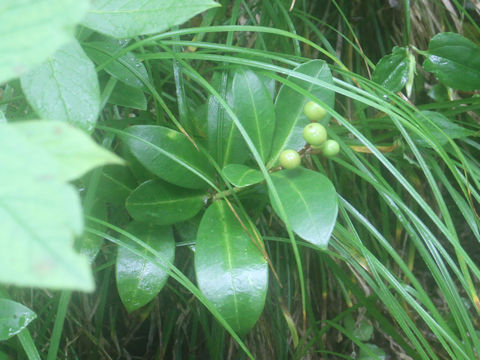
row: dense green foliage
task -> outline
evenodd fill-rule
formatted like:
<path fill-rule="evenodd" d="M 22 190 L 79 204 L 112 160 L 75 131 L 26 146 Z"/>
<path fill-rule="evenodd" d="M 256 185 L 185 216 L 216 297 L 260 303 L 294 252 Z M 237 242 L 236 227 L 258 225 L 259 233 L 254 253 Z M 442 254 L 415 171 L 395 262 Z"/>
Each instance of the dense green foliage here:
<path fill-rule="evenodd" d="M 302 359 L 477 359 L 480 346 L 479 252 L 480 146 L 478 141 L 480 98 L 480 7 L 472 1 L 440 0 L 371 1 L 367 7 L 354 0 L 249 0 L 47 1 L 25 0 L 0 7 L 0 307 L 0 359 Z"/>

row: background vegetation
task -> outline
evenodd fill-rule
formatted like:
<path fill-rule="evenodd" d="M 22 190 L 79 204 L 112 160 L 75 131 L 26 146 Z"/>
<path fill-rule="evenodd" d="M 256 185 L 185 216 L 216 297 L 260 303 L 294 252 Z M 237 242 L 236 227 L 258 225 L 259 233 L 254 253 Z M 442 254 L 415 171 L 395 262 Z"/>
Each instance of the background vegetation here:
<path fill-rule="evenodd" d="M 94 66 L 99 89 L 85 91 L 78 82 L 64 84 L 78 98 L 86 98 L 94 92 L 92 106 L 70 122 L 91 133 L 91 137 L 111 154 L 61 179 L 62 186 L 71 180 L 80 195 L 86 221 L 84 234 L 77 237 L 76 246 L 91 258 L 95 290 L 90 293 L 70 291 L 92 289 L 87 280 L 76 288 L 74 276 L 59 278 L 57 283 L 41 285 L 28 278 L 18 278 L 11 253 L 15 239 L 6 231 L 0 233 L 2 299 L 10 298 L 34 311 L 38 317 L 17 335 L 0 342 L 0 359 L 202 359 L 477 359 L 480 347 L 479 252 L 480 146 L 478 142 L 480 98 L 480 5 L 474 1 L 444 0 L 358 0 L 292 1 L 235 0 L 218 2 L 221 6 L 176 20 L 174 26 L 140 34 L 120 33 L 114 37 L 130 39 L 116 42 L 102 34 L 115 30 L 98 29 L 91 18 L 75 28 L 75 38 Z M 252 69 L 276 99 L 281 98 L 286 112 L 298 106 L 295 95 L 324 102 L 329 114 L 328 135 L 340 144 L 340 155 L 328 158 L 302 148 L 303 166 L 329 179 L 338 196 L 338 214 L 326 248 L 302 239 L 281 213 L 263 181 L 242 191 L 222 170 L 224 164 L 212 149 L 208 123 L 215 95 L 228 100 L 229 78 Z M 252 317 L 251 325 L 234 326 L 227 312 L 197 288 L 195 249 L 199 224 L 206 211 L 227 198 L 239 209 L 240 217 L 225 221 L 233 234 L 240 218 L 260 235 L 264 257 L 257 261 L 268 270 L 268 291 L 251 305 L 246 299 L 240 318 Z M 174 167 L 150 168 L 142 158 L 149 150 L 139 139 L 155 139 L 154 130 L 132 130 L 131 125 L 154 125 L 179 130 L 198 142 L 212 160 L 213 186 L 187 204 L 186 209 L 198 206 L 198 214 L 174 222 L 169 250 L 150 241 L 146 225 L 129 221 L 146 215 L 134 206 L 131 192 L 146 180 L 176 171 Z M 38 118 L 64 119 L 37 102 L 38 94 L 54 92 L 30 72 L 17 79 L 15 74 L 3 75 L 0 115 L 10 124 Z M 134 286 L 122 284 L 120 257 L 129 266 L 145 266 L 157 262 L 150 275 L 153 299 L 135 304 L 140 296 L 127 294 Z M 451 33 L 447 39 L 435 38 L 471 49 L 467 60 L 464 49 L 454 52 L 452 74 L 435 68 L 431 38 L 440 33 Z M 313 59 L 324 60 L 334 78 L 327 80 L 297 68 Z M 72 66 L 68 73 L 79 72 L 89 85 L 88 70 Z M 0 165 L 0 179 L 15 168 Z M 61 150 L 79 148 L 76 137 Z M 259 168 L 256 157 L 244 160 L 252 168 Z M 191 174 L 187 178 L 185 187 L 196 189 Z M 214 249 L 207 249 L 205 263 L 215 256 Z M 170 153 L 181 156 L 184 146 L 174 148 Z M 282 191 L 277 175 L 272 175 L 274 185 Z M 130 233 L 145 243 L 135 246 Z M 109 165 L 87 172 L 96 166 L 121 162 L 125 165 Z M 282 85 L 288 95 L 276 98 Z M 311 192 L 328 198 L 330 192 Z M 268 101 L 256 105 L 265 111 Z M 25 258 L 25 249 L 15 249 Z M 0 202 L 7 197 L 0 190 Z M 82 19 L 67 19 L 74 24 Z"/>

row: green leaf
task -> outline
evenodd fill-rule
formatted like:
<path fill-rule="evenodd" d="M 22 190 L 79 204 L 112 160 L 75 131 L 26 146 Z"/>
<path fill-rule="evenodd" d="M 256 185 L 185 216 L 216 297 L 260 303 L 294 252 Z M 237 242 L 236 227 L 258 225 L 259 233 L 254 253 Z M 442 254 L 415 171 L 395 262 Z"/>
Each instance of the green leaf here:
<path fill-rule="evenodd" d="M 410 64 L 409 66 L 410 58 L 407 49 L 403 47 L 393 47 L 392 53 L 381 58 L 376 67 L 373 73 L 372 80 L 393 92 L 400 91 L 407 83 L 409 76 Z"/>
<path fill-rule="evenodd" d="M 193 217 L 203 208 L 203 198 L 205 195 L 204 191 L 192 190 L 183 188 L 172 185 L 160 180 L 150 180 L 137 187 L 127 199 L 126 203 L 126 207 L 130 215 L 135 219 L 141 221 L 154 223 L 158 225 L 168 225 L 181 222 Z"/>
<path fill-rule="evenodd" d="M 97 196 L 107 202 L 115 204 L 124 204 L 126 199 L 131 193 L 137 185 L 136 181 L 128 167 L 112 165 L 114 166 L 106 166 L 102 169 L 102 173 L 99 182 Z"/>
<path fill-rule="evenodd" d="M 22 1 L 4 1 L 1 6 L 0 13 L 0 83 L 20 76 L 31 68 L 41 63 L 60 47 L 73 39 L 74 26 L 82 20 L 88 9 L 89 0 L 24 0 Z"/>
<path fill-rule="evenodd" d="M 209 96 L 207 107 L 208 138 L 210 154 L 215 158 L 220 165 L 224 164 L 225 150 L 227 146 L 231 149 L 235 149 L 229 151 L 229 157 L 228 161 L 232 163 L 243 163 L 248 156 L 248 149 L 240 133 L 236 130 L 231 118 L 226 114 L 225 110 L 215 96 Z M 225 99 L 229 106 L 233 107 L 232 83 L 233 81 L 232 72 L 227 72 L 221 73 L 215 72 L 211 79 L 212 86 L 221 94 L 225 91 Z M 224 88 L 222 88 L 223 81 L 225 81 Z"/>
<path fill-rule="evenodd" d="M 372 337 L 374 329 L 371 323 L 365 319 L 362 319 L 354 328 L 352 333 L 355 338 L 363 342 L 365 341 L 369 341 Z"/>
<path fill-rule="evenodd" d="M 229 105 L 235 113 L 249 135 L 263 160 L 266 160 L 270 152 L 275 123 L 275 115 L 273 101 L 264 81 L 253 70 L 238 68 L 228 74 L 226 99 Z M 209 129 L 209 139 L 213 144 L 214 149 L 221 164 L 226 165 L 232 163 L 244 163 L 248 158 L 250 150 L 230 117 L 225 114 L 224 110 L 219 104 L 216 98 L 211 97 L 209 101 L 208 113 Z M 213 78 L 213 84 L 220 82 L 218 78 Z"/>
<path fill-rule="evenodd" d="M 23 305 L 14 301 L 2 298 L 0 301 L 0 341 L 4 341 L 12 337 L 17 334 L 28 326 L 30 322 L 36 318 L 36 314 L 31 310 Z"/>
<path fill-rule="evenodd" d="M 480 88 L 480 47 L 461 35 L 447 32 L 438 34 L 432 38 L 429 44 L 428 54 L 423 66 L 426 71 L 433 72 L 438 79 L 447 86 L 456 89 L 467 91 L 472 91 Z"/>
<path fill-rule="evenodd" d="M 108 62 L 104 69 L 108 73 L 118 80 L 131 87 L 141 89 L 145 88 L 144 82 L 149 82 L 148 74 L 146 69 L 142 62 L 132 52 L 128 52 L 120 57 L 117 56 L 123 49 L 119 42 L 113 40 L 111 41 L 105 41 L 89 42 L 84 45 L 85 51 L 90 58 L 98 65 Z"/>
<path fill-rule="evenodd" d="M 94 286 L 92 275 L 86 258 L 73 251 L 73 239 L 83 233 L 83 222 L 81 206 L 77 190 L 64 182 L 79 175 L 93 166 L 103 165 L 108 157 L 103 156 L 104 151 L 91 141 L 86 134 L 61 122 L 30 121 L 25 123 L 0 124 L 0 174 L 8 174 L 8 176 L 0 176 L 0 249 L 10 249 L 0 253 L 0 282 L 22 286 L 27 286 L 92 291 Z M 65 148 L 66 158 L 62 157 L 62 141 L 58 141 L 54 137 L 70 139 L 71 154 Z M 86 152 L 83 144 L 88 144 Z M 78 166 L 82 169 L 69 169 Z M 63 135 L 58 137 L 57 130 Z"/>
<path fill-rule="evenodd" d="M 22 164 L 36 163 L 35 167 L 45 166 L 47 168 L 54 164 L 40 147 L 26 146 L 22 149 L 37 151 L 28 155 L 15 152 L 2 134 L 0 142 L 6 142 L 0 146 L 2 153 L 7 147 L 10 151 L 9 156 L 0 156 L 0 172 L 10 174 L 0 180 L 0 248 L 9 250 L 0 252 L 0 282 L 31 287 L 44 287 L 60 289 L 75 289 L 87 291 L 93 290 L 93 281 L 88 263 L 85 258 L 74 252 L 72 247 L 73 237 L 81 235 L 83 227 L 81 205 L 75 188 L 57 181 L 54 172 L 48 171 L 42 176 L 32 176 L 32 174 L 20 174 L 19 167 L 11 163 L 13 158 L 17 161 L 23 158 Z M 22 138 L 10 134 L 12 139 L 18 140 L 15 145 L 26 145 Z"/>
<path fill-rule="evenodd" d="M 108 100 L 108 103 L 121 106 L 128 108 L 138 109 L 143 111 L 147 110 L 147 100 L 145 94 L 143 90 L 126 85 L 120 82 L 118 82 Z"/>
<path fill-rule="evenodd" d="M 194 189 L 199 189 L 206 188 L 207 184 L 203 178 L 211 181 L 214 172 L 212 167 L 208 161 L 183 134 L 174 130 L 162 126 L 146 125 L 139 125 L 128 128 L 126 132 L 133 136 L 124 136 L 125 143 L 129 150 L 139 161 L 144 166 L 155 175 L 166 181 L 179 186 Z"/>
<path fill-rule="evenodd" d="M 263 310 L 268 283 L 268 268 L 265 260 L 225 201 L 216 201 L 206 211 L 201 221 L 197 236 L 197 242 L 195 248 L 195 269 L 199 288 L 205 296 L 216 308 L 238 334 L 246 334 L 253 326 Z"/>
<path fill-rule="evenodd" d="M 284 84 L 280 89 L 275 103 L 276 123 L 271 154 L 268 167 L 275 165 L 280 154 L 285 149 L 299 150 L 304 146 L 303 129 L 309 122 L 303 111 L 304 106 L 310 99 Z M 297 67 L 294 70 L 299 73 L 304 74 L 328 83 L 333 84 L 333 78 L 326 62 L 322 60 L 312 60 Z M 333 107 L 334 103 L 334 92 L 308 82 L 289 76 L 287 80 L 308 91 L 321 100 L 329 107 Z M 326 124 L 331 116 L 328 113 L 323 120 L 322 118 L 322 123 Z"/>
<path fill-rule="evenodd" d="M 308 169 L 302 168 L 298 168 L 294 170 L 286 170 L 273 173 L 271 176 L 273 183 L 278 193 L 290 225 L 295 233 L 305 240 L 320 247 L 326 247 L 335 224 L 338 211 L 338 204 L 337 195 L 334 187 L 330 180 L 323 175 Z M 272 206 L 278 215 L 277 204 L 271 198 Z"/>
<path fill-rule="evenodd" d="M 194 217 L 184 222 L 178 223 L 174 225 L 176 233 L 181 241 L 188 242 L 194 246 L 196 239 L 199 225 L 203 215 L 201 212 Z"/>
<path fill-rule="evenodd" d="M 166 283 L 168 276 L 166 266 L 161 266 L 135 254 L 123 247 L 118 248 L 116 267 L 116 280 L 119 294 L 122 302 L 128 311 L 133 311 L 145 305 L 153 299 L 160 291 Z M 173 236 L 172 228 L 168 226 L 163 226 L 133 221 L 126 227 L 125 231 L 137 237 L 144 242 L 157 251 L 168 261 L 172 264 L 175 254 L 175 244 Z M 142 248 L 126 236 L 122 240 L 130 243 L 144 253 L 149 255 L 148 251 Z M 162 263 L 162 259 L 157 259 Z"/>
<path fill-rule="evenodd" d="M 261 215 L 265 208 L 269 203 L 269 198 L 267 188 L 264 184 L 256 184 L 243 191 L 237 194 L 240 201 L 245 208 L 250 218 L 254 219 L 258 219 Z"/>
<path fill-rule="evenodd" d="M 385 351 L 373 344 L 364 344 L 364 347 L 360 351 L 359 355 L 358 360 L 383 360 L 387 359 Z M 364 348 L 368 348 L 369 351 L 366 351 Z"/>
<path fill-rule="evenodd" d="M 62 47 L 54 54 L 49 57 L 46 61 L 22 76 L 21 81 L 22 88 L 29 103 L 39 116 L 45 119 L 60 120 L 68 122 L 89 132 L 93 130 L 98 116 L 100 103 L 100 94 L 98 80 L 92 61 L 88 58 L 76 40 Z"/>
<path fill-rule="evenodd" d="M 426 135 L 434 137 L 439 144 L 444 145 L 448 143 L 448 139 L 445 135 L 452 139 L 463 138 L 473 135 L 472 131 L 456 124 L 443 115 L 439 113 L 431 111 L 422 111 L 416 115 L 416 120 L 420 123 L 429 131 L 431 135 Z M 417 145 L 428 147 L 431 147 L 427 140 L 413 132 L 411 136 Z"/>
<path fill-rule="evenodd" d="M 151 34 L 164 31 L 173 26 L 182 24 L 192 17 L 208 9 L 220 5 L 210 0 L 156 0 L 134 1 L 112 0 L 92 0 L 90 9 L 86 17 L 83 22 L 84 25 L 97 31 L 118 38 L 131 38 L 140 35 Z"/>
<path fill-rule="evenodd" d="M 258 183 L 264 180 L 262 173 L 258 170 L 253 169 L 248 167 L 244 165 L 235 164 L 231 164 L 226 166 L 223 170 L 224 175 L 230 183 L 237 187 L 243 187 Z"/>
<path fill-rule="evenodd" d="M 82 237 L 78 239 L 75 243 L 75 249 L 81 254 L 86 256 L 90 264 L 92 264 L 100 250 L 103 244 L 103 237 L 89 232 L 85 232 Z M 105 202 L 100 200 L 96 199 L 89 215 L 90 215 L 98 219 L 106 221 L 107 219 L 107 208 Z M 100 223 L 87 219 L 86 222 L 86 226 L 102 232 L 106 232 L 106 227 Z"/>
<path fill-rule="evenodd" d="M 265 86 L 264 82 L 251 70 L 245 69 L 237 69 L 233 74 L 231 100 L 233 110 L 244 127 L 264 162 L 270 153 L 271 146 L 275 124 L 275 112 L 273 102 L 268 90 Z M 233 152 L 239 153 L 243 153 L 245 161 L 249 153 L 248 148 L 232 121 L 230 119 L 225 141 L 224 160 L 224 165 L 231 163 L 234 159 L 229 155 Z M 231 138 L 241 138 L 240 146 L 235 146 L 235 142 L 230 141 Z"/>
<path fill-rule="evenodd" d="M 94 168 L 107 164 L 124 164 L 120 158 L 96 144 L 93 140 L 82 131 L 73 127 L 69 124 L 57 121 L 48 121 L 30 121 L 11 123 L 14 128 L 32 143 L 40 146 L 52 157 L 56 160 L 59 167 L 60 181 L 70 181 L 78 178 Z"/>

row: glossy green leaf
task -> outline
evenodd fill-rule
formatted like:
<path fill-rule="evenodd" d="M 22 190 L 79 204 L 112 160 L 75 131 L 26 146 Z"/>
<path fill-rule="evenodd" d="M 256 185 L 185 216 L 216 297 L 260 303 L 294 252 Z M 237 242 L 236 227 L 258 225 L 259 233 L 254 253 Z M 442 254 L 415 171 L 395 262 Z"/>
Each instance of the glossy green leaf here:
<path fill-rule="evenodd" d="M 392 53 L 381 58 L 376 67 L 373 73 L 372 80 L 389 90 L 395 92 L 400 91 L 407 83 L 409 76 L 409 70 L 410 66 L 409 64 L 410 58 L 407 49 L 403 47 L 393 47 Z"/>
<path fill-rule="evenodd" d="M 147 109 L 147 100 L 145 94 L 143 90 L 126 85 L 120 82 L 118 82 L 115 87 L 108 100 L 108 103 L 125 107 L 130 108 L 136 109 L 144 111 Z"/>
<path fill-rule="evenodd" d="M 449 101 L 448 88 L 444 85 L 442 83 L 438 83 L 434 85 L 428 90 L 427 94 L 430 98 L 436 102 L 444 102 Z"/>
<path fill-rule="evenodd" d="M 192 17 L 212 7 L 218 6 L 218 4 L 210 0 L 156 0 L 134 1 L 112 0 L 92 0 L 90 9 L 86 17 L 83 22 L 84 25 L 97 31 L 118 38 L 131 38 L 136 36 L 161 32 L 173 26 L 178 25 L 183 23 Z"/>
<path fill-rule="evenodd" d="M 252 70 L 244 69 L 237 69 L 233 75 L 231 98 L 232 108 L 248 134 L 264 162 L 270 154 L 271 146 L 275 124 L 275 112 L 273 102 L 269 92 L 264 83 Z M 242 138 L 241 147 L 231 146 L 230 137 L 241 137 L 238 131 L 231 120 L 225 143 L 224 164 L 231 164 L 230 152 L 242 152 L 247 160 L 249 152 L 247 145 Z"/>
<path fill-rule="evenodd" d="M 121 147 L 121 152 L 122 158 L 124 158 L 128 165 L 130 171 L 133 176 L 136 180 L 135 188 L 139 184 L 152 179 L 158 177 L 151 172 L 133 155 L 129 149 L 128 145 L 124 142 L 122 142 Z"/>
<path fill-rule="evenodd" d="M 199 225 L 203 214 L 199 213 L 194 217 L 188 220 L 174 225 L 177 234 L 182 241 L 189 242 L 193 246 L 195 244 Z"/>
<path fill-rule="evenodd" d="M 304 146 L 303 129 L 309 122 L 303 111 L 304 106 L 310 99 L 284 84 L 280 89 L 275 102 L 276 123 L 271 154 L 268 167 L 275 165 L 280 154 L 285 149 L 299 150 Z M 333 78 L 326 62 L 322 60 L 312 60 L 297 67 L 294 70 L 299 73 L 307 75 L 328 83 L 333 84 Z M 290 76 L 287 79 L 296 85 L 308 91 L 321 100 L 328 106 L 333 107 L 334 103 L 334 92 L 311 83 Z M 328 113 L 323 120 L 322 118 L 322 123 L 326 124 L 331 116 Z"/>
<path fill-rule="evenodd" d="M 223 173 L 227 179 L 230 183 L 237 187 L 243 187 L 258 183 L 264 180 L 262 173 L 258 170 L 250 168 L 244 165 L 236 164 L 230 164 L 223 169 Z"/>
<path fill-rule="evenodd" d="M 17 334 L 29 325 L 29 323 L 35 319 L 36 315 L 33 311 L 21 304 L 17 302 L 10 300 L 2 298 L 0 301 L 0 341 L 4 341 Z"/>
<path fill-rule="evenodd" d="M 150 180 L 137 187 L 127 199 L 126 203 L 126 207 L 130 215 L 135 219 L 141 221 L 154 223 L 158 225 L 167 225 L 181 222 L 193 217 L 203 208 L 203 199 L 205 195 L 203 191 L 187 189 L 172 185 L 161 180 Z"/>
<path fill-rule="evenodd" d="M 246 334 L 253 326 L 263 310 L 268 282 L 268 272 L 267 263 L 231 210 L 224 201 L 215 201 L 206 211 L 201 221 L 197 236 L 197 240 L 195 248 L 195 269 L 199 288 L 206 297 L 216 308 L 238 334 Z"/>
<path fill-rule="evenodd" d="M 91 265 L 93 263 L 103 244 L 103 237 L 89 232 L 85 232 L 82 236 L 76 240 L 75 245 L 75 249 L 81 254 L 85 255 Z M 95 218 L 105 221 L 107 220 L 107 207 L 105 202 L 98 199 L 96 199 L 89 214 Z M 87 227 L 92 228 L 101 232 L 107 231 L 105 226 L 94 221 L 87 219 L 86 224 Z"/>
<path fill-rule="evenodd" d="M 120 246 L 118 250 L 116 264 L 116 279 L 118 291 L 122 302 L 128 311 L 133 311 L 145 305 L 153 299 L 160 291 L 166 283 L 168 276 L 166 267 L 150 261 L 133 253 L 129 250 Z M 162 255 L 164 260 L 173 262 L 175 254 L 175 244 L 173 236 L 172 228 L 168 226 L 162 226 L 134 221 L 127 225 L 125 231 L 135 236 L 157 251 Z M 149 255 L 148 251 L 142 248 L 127 237 L 123 237 L 122 240 L 130 243 L 141 251 Z M 157 259 L 162 263 L 162 259 Z"/>
<path fill-rule="evenodd" d="M 250 187 L 244 191 L 238 193 L 238 197 L 248 214 L 252 219 L 257 219 L 262 213 L 266 206 L 270 203 L 267 188 L 265 184 L 258 183 Z"/>
<path fill-rule="evenodd" d="M 113 166 L 106 166 L 102 169 L 102 173 L 99 181 L 97 195 L 98 197 L 107 202 L 117 204 L 124 204 L 127 197 L 130 195 L 137 185 L 136 181 L 128 167 L 112 165 Z"/>
<path fill-rule="evenodd" d="M 52 157 L 56 160 L 59 167 L 60 180 L 65 181 L 71 181 L 81 176 L 92 169 L 105 164 L 124 164 L 120 158 L 96 144 L 92 139 L 83 132 L 66 123 L 58 121 L 46 121 L 31 121 L 12 123 L 13 127 L 32 143 L 39 145 Z"/>
<path fill-rule="evenodd" d="M 119 42 L 113 40 L 111 41 L 99 41 L 86 43 L 84 46 L 86 54 L 98 65 L 107 64 L 104 69 L 108 73 L 118 80 L 131 87 L 140 89 L 145 88 L 144 82 L 149 82 L 148 74 L 146 69 L 142 62 L 131 51 L 119 57 L 116 55 L 124 49 Z"/>
<path fill-rule="evenodd" d="M 146 125 L 131 126 L 126 130 L 131 136 L 124 136 L 125 143 L 129 150 L 139 161 L 144 166 L 155 175 L 166 181 L 176 185 L 188 188 L 197 189 L 206 188 L 207 184 L 202 178 L 212 179 L 214 171 L 207 159 L 194 146 L 184 135 L 176 131 L 162 126 Z"/>
<path fill-rule="evenodd" d="M 326 247 L 329 240 L 336 221 L 338 210 L 338 204 L 337 195 L 334 187 L 328 178 L 321 174 L 305 168 L 298 168 L 294 170 L 286 170 L 273 173 L 271 177 L 274 185 L 279 195 L 289 223 L 295 233 L 305 240 L 320 247 Z M 279 214 L 276 203 L 271 199 L 274 210 Z"/>
<path fill-rule="evenodd" d="M 98 79 L 93 63 L 87 56 L 76 40 L 60 48 L 44 62 L 21 77 L 22 88 L 29 103 L 39 116 L 45 119 L 63 120 L 87 131 L 93 131 L 98 116 L 100 103 L 100 95 Z"/>
<path fill-rule="evenodd" d="M 444 145 L 448 143 L 448 139 L 445 135 L 452 139 L 463 138 L 473 135 L 472 131 L 456 124 L 445 116 L 440 113 L 431 111 L 422 111 L 416 115 L 417 120 L 432 134 L 427 136 L 433 136 L 439 144 Z M 413 132 L 411 135 L 416 144 L 422 146 L 431 147 L 431 145 L 422 137 Z"/>
<path fill-rule="evenodd" d="M 225 150 L 227 146 L 231 149 L 228 154 L 228 162 L 233 163 L 243 163 L 248 156 L 248 149 L 243 139 L 240 134 L 236 129 L 231 119 L 226 113 L 224 109 L 216 97 L 210 96 L 208 100 L 207 109 L 207 120 L 208 126 L 207 130 L 210 154 L 215 158 L 220 165 L 224 165 Z M 233 96 L 232 92 L 233 72 L 225 72 L 223 73 L 214 73 L 210 81 L 213 87 L 221 94 L 225 91 L 225 99 L 229 106 L 233 109 Z M 224 89 L 221 87 L 224 81 Z"/>
<path fill-rule="evenodd" d="M 47 57 L 51 55 L 60 47 L 73 39 L 74 26 L 82 20 L 88 9 L 89 0 L 23 0 L 21 1 L 3 1 L 0 10 L 0 83 L 20 76 L 31 68 L 43 62 Z"/>
<path fill-rule="evenodd" d="M 228 74 L 226 96 L 227 102 L 235 113 L 247 132 L 262 158 L 266 160 L 270 152 L 275 123 L 275 113 L 272 99 L 263 79 L 258 76 L 253 70 L 238 68 Z M 247 145 L 232 120 L 225 113 L 224 109 L 219 104 L 216 98 L 210 97 L 208 111 L 209 133 L 209 139 L 220 164 L 226 165 L 232 163 L 244 163 L 248 158 L 250 152 Z M 220 89 L 220 80 L 218 76 L 211 79 L 215 86 Z"/>
<path fill-rule="evenodd" d="M 438 79 L 447 86 L 457 89 L 468 91 L 472 91 L 480 88 L 480 47 L 461 35 L 454 33 L 440 33 L 433 37 L 429 43 L 428 54 L 423 66 L 426 71 L 433 72 Z"/>

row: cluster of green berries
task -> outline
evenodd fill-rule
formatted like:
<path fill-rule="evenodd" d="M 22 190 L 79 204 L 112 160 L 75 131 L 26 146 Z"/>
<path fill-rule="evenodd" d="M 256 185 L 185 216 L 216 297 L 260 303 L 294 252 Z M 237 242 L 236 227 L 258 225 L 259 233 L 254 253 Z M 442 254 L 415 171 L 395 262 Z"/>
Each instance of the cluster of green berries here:
<path fill-rule="evenodd" d="M 317 122 L 324 118 L 327 112 L 323 107 L 313 101 L 309 101 L 304 107 L 304 113 L 311 122 L 304 128 L 303 135 L 306 142 L 315 150 L 320 150 L 323 155 L 329 157 L 337 155 L 340 149 L 338 144 L 335 140 L 327 139 L 327 131 L 324 126 Z M 283 151 L 280 155 L 279 161 L 281 166 L 286 169 L 293 169 L 299 166 L 301 161 L 300 156 L 297 151 L 289 149 Z"/>

